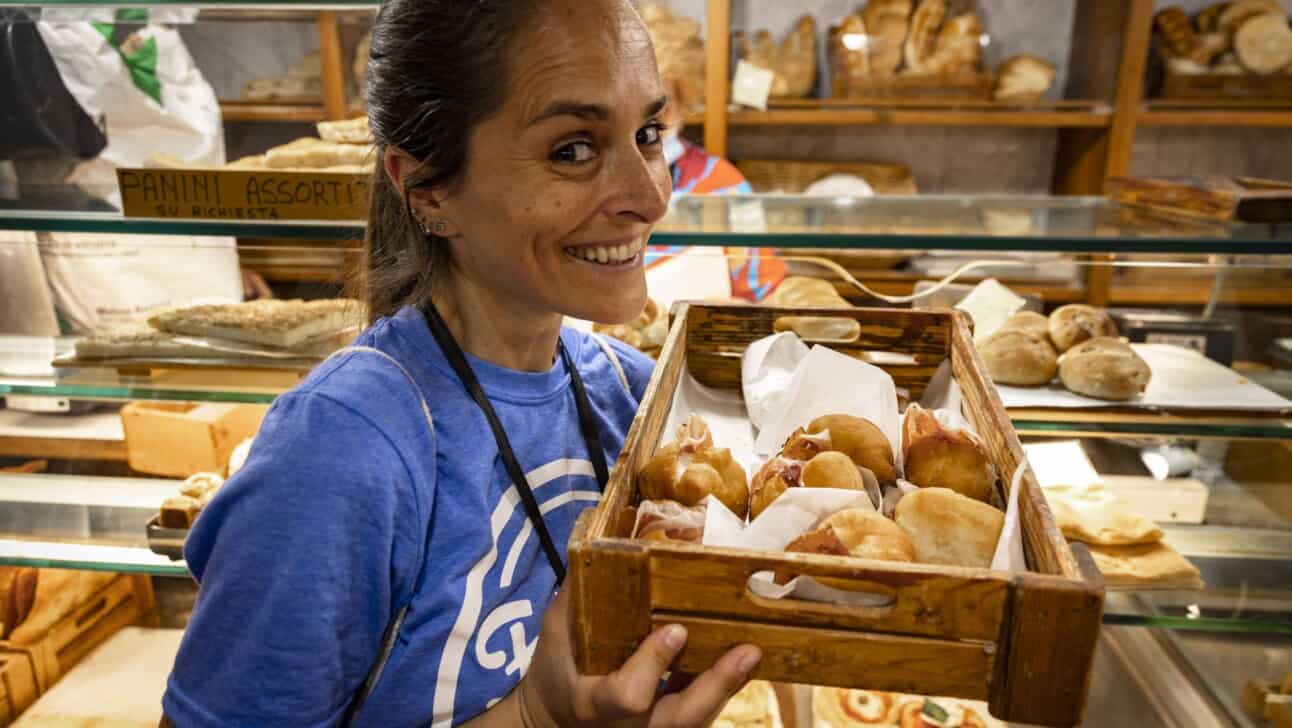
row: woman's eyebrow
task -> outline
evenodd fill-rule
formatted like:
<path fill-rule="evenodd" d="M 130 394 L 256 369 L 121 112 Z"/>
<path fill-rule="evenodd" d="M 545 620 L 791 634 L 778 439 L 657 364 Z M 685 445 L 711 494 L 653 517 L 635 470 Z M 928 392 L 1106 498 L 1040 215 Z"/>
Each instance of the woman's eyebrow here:
<path fill-rule="evenodd" d="M 555 117 L 564 116 L 573 116 L 581 119 L 605 122 L 611 117 L 609 108 L 600 104 L 558 100 L 548 105 L 544 110 L 529 121 L 526 126 L 530 127 Z M 667 96 L 661 96 L 646 106 L 644 117 L 649 118 L 659 114 L 667 105 Z"/>
<path fill-rule="evenodd" d="M 664 110 L 668 102 L 668 96 L 661 96 L 647 106 L 644 116 L 646 119 L 657 115 Z"/>

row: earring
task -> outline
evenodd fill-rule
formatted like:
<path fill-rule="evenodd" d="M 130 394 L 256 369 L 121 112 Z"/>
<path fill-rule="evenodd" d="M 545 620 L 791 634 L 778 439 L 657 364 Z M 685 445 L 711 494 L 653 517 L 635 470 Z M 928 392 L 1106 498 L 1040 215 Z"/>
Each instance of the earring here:
<path fill-rule="evenodd" d="M 434 225 L 434 232 L 437 234 L 441 234 L 445 232 L 446 228 L 446 224 L 443 222 L 436 222 Z"/>

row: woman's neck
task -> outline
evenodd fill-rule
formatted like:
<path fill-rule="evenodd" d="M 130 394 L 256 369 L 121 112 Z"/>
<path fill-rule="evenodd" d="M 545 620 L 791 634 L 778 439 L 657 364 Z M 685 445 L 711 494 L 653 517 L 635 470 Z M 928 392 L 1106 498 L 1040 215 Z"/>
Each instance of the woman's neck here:
<path fill-rule="evenodd" d="M 445 277 L 431 298 L 455 338 L 464 351 L 491 363 L 514 370 L 537 372 L 549 371 L 554 362 L 562 319 L 561 314 L 548 311 L 534 311 L 517 305 L 460 275 Z"/>

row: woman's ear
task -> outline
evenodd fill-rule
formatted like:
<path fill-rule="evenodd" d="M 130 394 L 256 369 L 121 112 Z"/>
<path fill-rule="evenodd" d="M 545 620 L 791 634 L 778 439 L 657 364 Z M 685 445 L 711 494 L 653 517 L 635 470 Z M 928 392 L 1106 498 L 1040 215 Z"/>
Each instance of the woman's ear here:
<path fill-rule="evenodd" d="M 414 218 L 426 233 L 445 238 L 455 237 L 460 234 L 431 189 L 418 187 L 408 188 L 406 182 L 419 166 L 420 162 L 403 150 L 389 146 L 385 151 L 383 165 L 385 172 L 396 189 L 406 196 Z"/>

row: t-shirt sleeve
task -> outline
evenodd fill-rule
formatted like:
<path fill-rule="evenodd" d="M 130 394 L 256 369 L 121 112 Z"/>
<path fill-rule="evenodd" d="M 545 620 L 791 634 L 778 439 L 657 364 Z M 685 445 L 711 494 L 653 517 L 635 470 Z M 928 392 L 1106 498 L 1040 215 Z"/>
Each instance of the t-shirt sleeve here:
<path fill-rule="evenodd" d="M 637 349 L 613 337 L 605 336 L 604 338 L 616 353 L 629 385 L 629 389 L 636 401 L 640 403 L 643 398 L 656 362 Z"/>
<path fill-rule="evenodd" d="M 371 420 L 322 393 L 298 392 L 282 396 L 268 414 L 243 469 L 227 483 L 197 520 L 186 542 L 185 557 L 201 588 L 162 701 L 165 712 L 178 726 L 256 725 L 333 725 L 338 721 L 378 653 L 382 632 L 412 590 L 423 547 L 428 497 L 417 497 L 412 477 L 397 448 Z"/>

